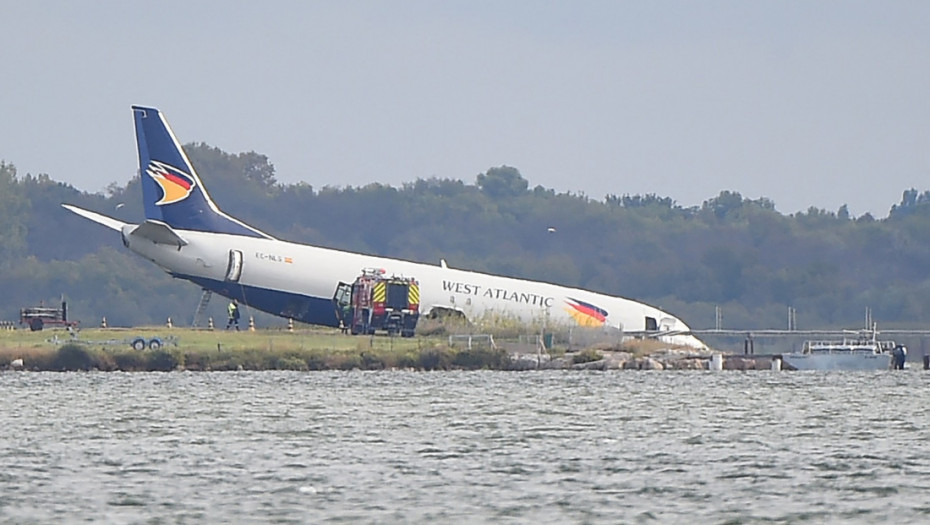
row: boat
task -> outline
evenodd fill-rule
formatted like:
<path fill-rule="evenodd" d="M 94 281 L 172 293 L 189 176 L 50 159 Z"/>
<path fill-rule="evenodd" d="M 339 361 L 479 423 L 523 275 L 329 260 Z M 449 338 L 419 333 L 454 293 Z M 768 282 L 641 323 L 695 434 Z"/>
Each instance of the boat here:
<path fill-rule="evenodd" d="M 887 370 L 893 368 L 902 368 L 906 351 L 905 347 L 889 340 L 879 341 L 874 331 L 866 331 L 854 337 L 845 337 L 841 340 L 812 340 L 804 342 L 800 352 L 782 354 L 782 362 L 795 370 Z"/>

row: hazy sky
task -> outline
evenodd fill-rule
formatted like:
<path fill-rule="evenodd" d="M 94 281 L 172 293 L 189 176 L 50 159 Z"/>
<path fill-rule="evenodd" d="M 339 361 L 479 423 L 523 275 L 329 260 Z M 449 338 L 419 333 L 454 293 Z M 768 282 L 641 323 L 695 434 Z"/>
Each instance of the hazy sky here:
<path fill-rule="evenodd" d="M 497 165 L 515 166 L 531 184 L 603 198 L 606 194 L 659 194 L 686 206 L 697 205 L 725 190 L 772 199 L 783 214 L 814 206 L 834 211 L 845 202 L 854 216 L 868 212 L 883 218 L 907 188 L 930 189 L 930 1 L 702 1 L 343 1 L 41 2 L 0 0 L 0 159 L 15 165 L 21 175 L 43 173 L 87 191 L 100 191 L 113 181 L 124 185 L 138 169 L 130 104 L 160 107 L 182 142 L 202 141 L 231 153 L 253 150 L 269 156 L 282 183 L 305 181 L 315 187 L 401 183 L 434 176 L 474 182 L 477 174 Z"/>

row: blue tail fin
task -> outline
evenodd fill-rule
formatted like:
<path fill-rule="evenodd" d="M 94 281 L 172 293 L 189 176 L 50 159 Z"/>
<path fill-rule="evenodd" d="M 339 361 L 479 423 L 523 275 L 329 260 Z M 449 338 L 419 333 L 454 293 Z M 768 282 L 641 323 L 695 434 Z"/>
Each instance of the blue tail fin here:
<path fill-rule="evenodd" d="M 225 214 L 214 204 L 163 115 L 157 109 L 133 106 L 140 166 L 140 175 L 143 192 L 145 219 L 160 221 L 176 229 L 232 234 L 267 238 L 271 237 Z"/>

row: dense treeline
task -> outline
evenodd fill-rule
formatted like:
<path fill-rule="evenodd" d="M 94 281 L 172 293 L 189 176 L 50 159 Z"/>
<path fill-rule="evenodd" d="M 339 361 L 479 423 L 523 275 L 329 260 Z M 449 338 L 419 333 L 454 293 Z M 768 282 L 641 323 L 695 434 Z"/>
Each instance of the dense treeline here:
<path fill-rule="evenodd" d="M 681 207 L 669 198 L 652 195 L 609 195 L 601 201 L 530 185 L 517 169 L 504 166 L 479 174 L 473 183 L 447 179 L 417 179 L 398 188 L 380 184 L 347 188 L 278 183 L 268 157 L 252 152 L 232 155 L 204 144 L 190 144 L 186 149 L 217 204 L 243 220 L 282 239 L 432 263 L 444 258 L 451 266 L 560 283 L 638 299 L 668 309 L 699 329 L 715 326 L 715 306 L 722 307 L 724 328 L 784 328 L 788 306 L 796 309 L 799 328 L 860 327 L 867 307 L 884 327 L 923 327 L 930 314 L 930 192 L 907 191 L 885 218 L 851 217 L 845 206 L 834 212 L 814 208 L 792 215 L 781 215 L 767 198 L 752 200 L 726 190 L 697 207 Z M 0 162 L 0 319 L 16 319 L 19 307 L 67 296 L 73 316 L 93 324 L 105 315 L 111 324 L 157 324 L 169 317 L 189 324 L 200 293 L 194 285 L 176 280 L 122 248 L 116 234 L 62 210 L 59 203 L 68 202 L 135 223 L 143 216 L 138 177 L 124 185 L 113 183 L 104 194 L 86 194 L 44 175 L 19 177 L 13 165 Z M 215 316 L 222 316 L 222 305 L 214 305 Z"/>

